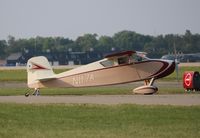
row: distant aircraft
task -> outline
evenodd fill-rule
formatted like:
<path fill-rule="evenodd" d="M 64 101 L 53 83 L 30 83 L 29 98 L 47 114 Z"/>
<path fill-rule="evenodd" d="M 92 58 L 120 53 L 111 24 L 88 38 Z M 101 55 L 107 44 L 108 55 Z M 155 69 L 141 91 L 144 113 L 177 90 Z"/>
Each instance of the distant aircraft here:
<path fill-rule="evenodd" d="M 145 94 L 152 94 L 157 92 L 158 88 L 153 85 L 154 80 L 164 77 L 170 74 L 174 71 L 175 67 L 175 61 L 169 60 L 154 59 L 150 59 L 146 57 L 146 53 L 142 52 L 132 51 L 123 51 L 125 52 L 116 53 L 105 56 L 105 58 L 101 60 L 70 70 L 59 74 L 55 74 L 52 69 L 48 61 L 45 57 L 41 56 L 32 58 L 28 60 L 27 67 L 28 77 L 28 81 L 27 83 L 29 88 L 35 88 L 34 94 L 39 93 L 39 89 L 47 87 L 51 88 L 52 87 L 67 87 L 65 88 L 74 87 L 82 87 L 101 86 L 126 83 L 132 82 L 143 81 L 145 82 L 144 86 L 139 87 L 133 90 L 134 93 Z M 26 93 L 25 96 L 29 96 L 30 93 Z"/>
<path fill-rule="evenodd" d="M 193 53 L 189 54 L 172 54 L 164 55 L 160 58 L 162 59 L 167 60 L 173 60 L 177 59 L 179 63 L 180 62 L 200 62 L 200 53 Z"/>

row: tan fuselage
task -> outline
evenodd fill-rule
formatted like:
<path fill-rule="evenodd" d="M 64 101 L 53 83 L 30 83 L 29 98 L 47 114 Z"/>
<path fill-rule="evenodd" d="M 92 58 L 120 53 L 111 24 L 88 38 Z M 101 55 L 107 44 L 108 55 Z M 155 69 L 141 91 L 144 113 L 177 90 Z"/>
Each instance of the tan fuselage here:
<path fill-rule="evenodd" d="M 82 87 L 95 86 L 99 86 L 117 84 L 139 81 L 143 80 L 147 80 L 162 74 L 162 73 L 166 72 L 167 68 L 169 68 L 169 63 L 167 66 L 163 64 L 167 64 L 165 62 L 155 61 L 149 61 L 147 62 L 134 63 L 122 65 L 105 68 L 98 68 L 94 70 L 88 70 L 84 72 L 78 73 L 68 73 L 56 74 L 57 78 L 55 79 L 44 81 L 38 81 L 34 83 L 27 85 L 31 88 L 56 87 Z M 164 65 L 166 69 L 162 69 Z"/>

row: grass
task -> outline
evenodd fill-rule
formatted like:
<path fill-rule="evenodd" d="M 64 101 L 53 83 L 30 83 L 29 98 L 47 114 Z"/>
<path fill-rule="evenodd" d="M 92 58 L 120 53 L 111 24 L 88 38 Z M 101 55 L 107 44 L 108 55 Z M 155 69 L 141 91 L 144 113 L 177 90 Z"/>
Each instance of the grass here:
<path fill-rule="evenodd" d="M 113 106 L 99 105 L 68 105 L 60 104 L 34 105 L 12 104 L 0 104 L 0 137 L 5 138 L 36 138 L 34 137 L 41 138 L 46 137 L 51 138 L 60 137 L 58 138 L 67 137 L 74 138 L 78 137 L 87 138 L 126 138 L 158 138 L 179 137 L 183 138 L 194 137 L 200 137 L 200 122 L 199 118 L 200 110 L 199 106 L 184 107 L 172 106 L 153 106 L 131 105 L 117 105 Z"/>
<path fill-rule="evenodd" d="M 27 78 L 27 74 L 26 70 L 20 69 L 18 70 L 0 70 L 0 82 L 5 81 L 3 82 L 8 81 L 17 81 L 26 82 Z M 199 67 L 180 67 L 179 70 L 179 80 L 182 80 L 183 73 L 186 71 L 200 71 Z M 170 75 L 160 80 L 167 81 L 175 81 L 176 79 L 176 72 L 175 72 Z M 66 71 L 66 69 L 54 69 L 55 74 L 56 73 L 60 73 Z"/>
<path fill-rule="evenodd" d="M 115 87 L 110 86 L 108 87 L 98 87 L 80 88 L 50 88 L 40 89 L 41 95 L 49 95 L 51 96 L 56 95 L 120 95 L 133 94 L 132 89 L 133 91 L 133 87 L 129 86 Z M 21 88 L 1 88 L 0 91 L 0 96 L 4 96 L 19 95 L 23 95 L 27 92 L 32 93 L 33 91 L 33 89 Z M 159 94 L 184 94 L 186 93 L 184 89 L 179 87 L 175 88 L 159 87 L 158 95 Z"/>
<path fill-rule="evenodd" d="M 27 73 L 25 69 L 17 69 L 15 70 L 0 70 L 0 82 L 12 81 L 21 82 L 26 82 L 27 80 Z M 56 73 L 60 73 L 65 71 L 68 69 L 54 69 L 55 74 Z"/>
<path fill-rule="evenodd" d="M 123 94 L 132 94 L 132 89 L 128 87 L 92 87 L 88 88 L 49 88 L 41 89 L 41 94 L 44 95 L 96 95 L 100 94 L 102 95 L 106 94 L 106 95 Z M 32 92 L 34 91 L 26 88 L 1 88 L 0 91 L 0 96 L 4 96 L 19 95 L 23 95 L 27 92 L 33 93 Z"/>
<path fill-rule="evenodd" d="M 24 83 L 27 79 L 27 74 L 26 70 L 20 69 L 18 70 L 0 70 L 0 82 L 4 81 L 2 82 L 11 81 L 24 81 Z"/>
<path fill-rule="evenodd" d="M 186 93 L 184 89 L 185 88 L 178 88 L 180 87 L 174 88 L 165 88 L 167 87 L 163 88 L 161 88 L 163 87 L 159 88 L 158 93 L 161 94 L 185 94 Z M 190 93 L 191 93 L 191 92 L 190 91 Z M 197 92 L 196 91 L 196 93 L 197 93 Z"/>
<path fill-rule="evenodd" d="M 106 105 L 94 105 L 84 104 L 80 105 L 76 104 L 75 105 L 55 104 L 31 104 L 27 105 L 21 104 L 10 104 L 0 103 L 0 138 L 36 138 L 42 138 L 46 137 L 51 138 L 57 137 L 62 138 L 68 137 L 73 138 L 79 137 L 86 138 L 130 138 L 134 137 L 135 138 L 158 138 L 179 137 L 183 138 L 194 137 L 200 137 L 200 122 L 199 118 L 200 112 L 200 106 L 192 106 L 188 107 L 178 106 L 155 106 L 133 105 L 114 105 L 110 106 Z M 71 88 L 41 89 L 41 95 L 82 95 L 105 94 L 132 94 L 133 87 L 129 85 L 125 87 L 118 86 L 116 87 L 102 87 L 80 88 Z M 26 70 L 0 70 L 0 82 L 9 82 L 13 81 L 26 82 Z M 0 88 L 0 95 L 23 95 L 27 92 L 27 88 Z M 178 87 L 169 88 L 163 87 L 165 88 L 159 88 L 159 94 L 174 93 L 185 93 L 183 89 Z M 173 74 L 161 80 L 163 81 L 172 81 L 176 80 L 176 75 L 174 72 Z M 181 74 L 186 70 L 199 70 L 199 67 L 185 67 L 181 69 Z M 65 71 L 58 69 L 53 71 L 57 73 Z"/>

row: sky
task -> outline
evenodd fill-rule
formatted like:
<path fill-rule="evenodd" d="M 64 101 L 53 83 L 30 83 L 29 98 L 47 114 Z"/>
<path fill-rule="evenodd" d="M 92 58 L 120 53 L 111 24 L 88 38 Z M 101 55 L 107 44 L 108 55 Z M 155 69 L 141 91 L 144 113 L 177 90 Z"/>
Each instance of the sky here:
<path fill-rule="evenodd" d="M 53 37 L 60 36 L 74 40 L 78 37 L 88 33 L 95 33 L 99 36 L 107 35 L 108 36 L 112 36 L 119 31 L 126 30 L 134 31 L 141 34 L 156 36 L 162 34 L 184 34 L 187 29 L 194 33 L 200 33 L 200 0 L 0 0 L 0 40 L 8 38 L 8 35 L 12 35 L 16 38 L 27 38 L 39 36 L 46 37 L 51 36 Z"/>

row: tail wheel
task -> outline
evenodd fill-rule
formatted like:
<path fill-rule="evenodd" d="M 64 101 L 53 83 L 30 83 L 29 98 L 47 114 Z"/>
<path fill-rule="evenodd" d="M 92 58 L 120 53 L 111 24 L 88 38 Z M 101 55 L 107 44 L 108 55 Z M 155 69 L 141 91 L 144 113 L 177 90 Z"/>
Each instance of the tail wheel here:
<path fill-rule="evenodd" d="M 25 92 L 25 97 L 27 97 L 31 94 L 28 92 L 26 94 Z"/>
<path fill-rule="evenodd" d="M 32 90 L 33 89 L 27 89 L 25 95 L 25 97 L 28 97 L 30 94 Z"/>

